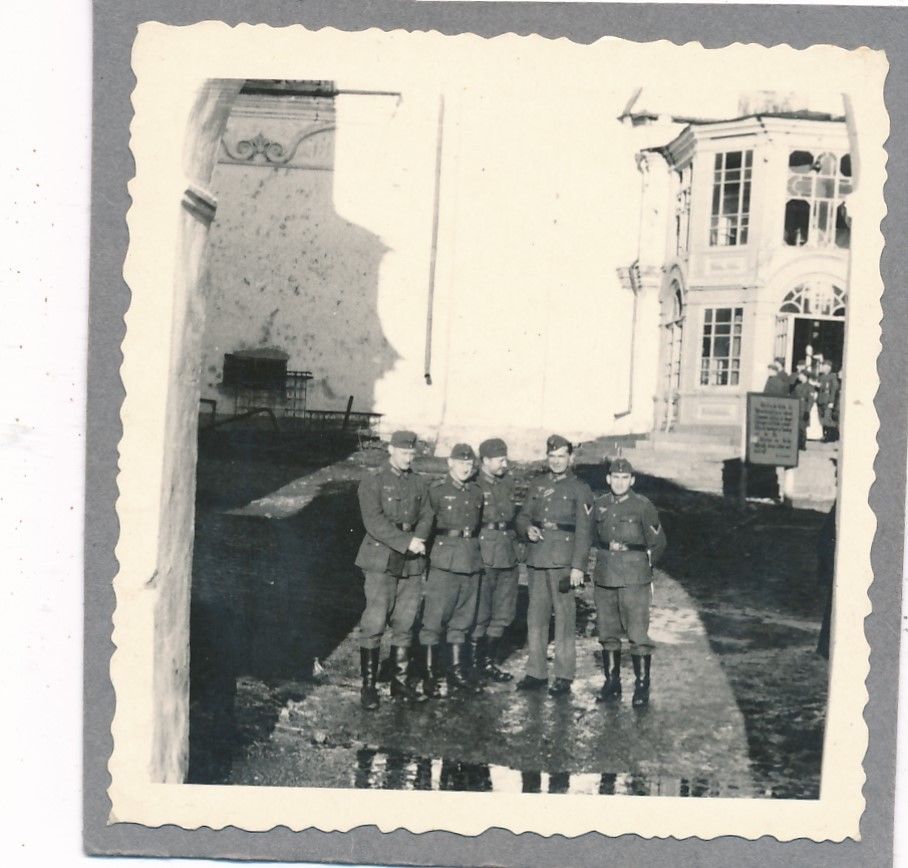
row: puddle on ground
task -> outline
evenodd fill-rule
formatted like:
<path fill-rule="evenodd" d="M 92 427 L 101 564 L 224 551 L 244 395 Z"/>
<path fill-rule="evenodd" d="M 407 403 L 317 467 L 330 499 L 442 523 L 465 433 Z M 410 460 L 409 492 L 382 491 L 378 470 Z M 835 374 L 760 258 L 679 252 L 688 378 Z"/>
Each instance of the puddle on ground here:
<path fill-rule="evenodd" d="M 731 783 L 725 783 L 705 778 L 676 778 L 626 773 L 554 773 L 515 769 L 500 765 L 471 763 L 445 758 L 418 757 L 391 750 L 363 748 L 356 752 L 356 764 L 351 783 L 357 789 L 428 790 L 483 792 L 692 797 L 738 797 L 771 796 L 771 793 L 755 793 Z"/>

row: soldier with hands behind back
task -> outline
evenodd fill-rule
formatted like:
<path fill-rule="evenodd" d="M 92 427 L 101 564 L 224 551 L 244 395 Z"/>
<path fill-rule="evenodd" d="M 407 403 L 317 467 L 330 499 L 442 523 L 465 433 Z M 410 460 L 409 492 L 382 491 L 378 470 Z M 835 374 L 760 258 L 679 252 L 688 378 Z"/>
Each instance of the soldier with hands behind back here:
<path fill-rule="evenodd" d="M 474 673 L 500 683 L 512 680 L 512 675 L 498 667 L 499 643 L 504 632 L 514 619 L 516 612 L 518 578 L 514 523 L 516 510 L 513 479 L 508 472 L 507 445 L 499 437 L 482 441 L 479 448 L 481 467 L 476 481 L 484 495 L 482 525 L 479 537 L 483 566 L 476 620 L 470 635 Z"/>
<path fill-rule="evenodd" d="M 657 510 L 649 500 L 632 489 L 636 479 L 630 461 L 620 457 L 612 461 L 606 478 L 610 491 L 599 497 L 595 505 L 595 531 L 598 550 L 594 579 L 599 639 L 602 646 L 605 683 L 596 701 L 608 701 L 620 698 L 621 636 L 627 633 L 635 676 L 634 708 L 648 705 L 649 696 L 651 657 L 655 645 L 648 635 L 652 592 L 653 566 L 664 553 L 667 543 Z"/>
<path fill-rule="evenodd" d="M 549 690 L 550 695 L 557 696 L 570 692 L 576 668 L 575 630 L 576 626 L 575 588 L 582 586 L 592 540 L 593 495 L 588 485 L 576 477 L 572 471 L 573 447 L 564 437 L 553 435 L 547 439 L 546 454 L 549 471 L 531 482 L 525 502 L 516 519 L 517 532 L 528 540 L 529 600 L 527 623 L 529 653 L 526 675 L 517 685 L 518 690 L 542 689 L 548 685 L 546 654 L 550 619 L 553 608 L 555 615 L 555 640 L 554 681 Z"/>
<path fill-rule="evenodd" d="M 469 682 L 465 677 L 463 647 L 475 616 L 480 575 L 483 567 L 478 537 L 483 507 L 483 496 L 478 484 L 469 481 L 474 472 L 475 453 L 469 444 L 456 444 L 448 459 L 448 473 L 444 480 L 433 483 L 429 489 L 429 497 L 436 524 L 431 550 L 431 563 L 426 586 L 420 641 L 423 648 L 424 695 L 434 697 L 443 696 L 438 686 L 443 672 L 439 651 L 442 638 L 446 637 L 449 654 L 447 683 L 450 690 L 459 693 L 481 693 L 482 687 Z"/>
<path fill-rule="evenodd" d="M 420 702 L 425 700 L 406 679 L 413 628 L 422 594 L 422 577 L 425 571 L 426 541 L 430 533 L 433 519 L 426 481 L 411 470 L 416 448 L 416 434 L 410 431 L 397 431 L 392 434 L 387 464 L 364 477 L 357 491 L 366 533 L 354 564 L 364 571 L 366 604 L 358 627 L 362 681 L 361 702 L 363 709 L 374 710 L 379 704 L 377 682 L 382 634 L 389 623 L 392 631 L 391 658 L 392 662 L 391 695 L 405 701 Z"/>

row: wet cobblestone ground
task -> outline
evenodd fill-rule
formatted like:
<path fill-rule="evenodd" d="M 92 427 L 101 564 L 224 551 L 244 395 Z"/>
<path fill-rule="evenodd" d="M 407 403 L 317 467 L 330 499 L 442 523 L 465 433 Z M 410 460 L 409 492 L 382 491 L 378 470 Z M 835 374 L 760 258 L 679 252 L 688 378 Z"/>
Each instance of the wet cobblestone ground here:
<path fill-rule="evenodd" d="M 362 534 L 354 491 L 365 464 L 381 460 L 381 453 L 347 454 L 333 445 L 297 443 L 261 450 L 251 438 L 203 444 L 200 462 L 192 611 L 192 693 L 189 778 L 192 782 L 333 786 L 799 798 L 817 798 L 826 700 L 826 661 L 814 654 L 823 602 L 815 577 L 815 540 L 822 516 L 758 503 L 741 508 L 717 496 L 690 492 L 659 479 L 638 478 L 638 488 L 660 507 L 670 543 L 655 586 L 654 637 L 661 644 L 653 665 L 653 701 L 643 714 L 629 708 L 629 690 L 619 708 L 603 709 L 593 698 L 601 682 L 589 589 L 578 602 L 578 676 L 570 699 L 514 693 L 513 685 L 491 685 L 481 698 L 430 703 L 412 710 L 386 700 L 376 714 L 359 710 L 356 646 L 351 634 L 363 606 L 362 579 L 351 565 Z M 524 590 L 517 621 L 507 637 L 511 650 L 505 665 L 517 676 L 522 674 Z M 605 486 L 600 467 L 578 468 L 597 491 Z M 442 462 L 424 458 L 418 465 L 423 472 L 441 472 Z"/>

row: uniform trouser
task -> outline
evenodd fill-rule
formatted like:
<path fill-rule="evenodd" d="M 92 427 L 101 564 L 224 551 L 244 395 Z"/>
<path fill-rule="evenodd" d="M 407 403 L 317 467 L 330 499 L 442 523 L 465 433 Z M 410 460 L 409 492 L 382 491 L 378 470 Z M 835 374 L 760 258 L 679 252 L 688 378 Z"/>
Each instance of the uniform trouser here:
<path fill-rule="evenodd" d="M 518 581 L 518 572 L 516 567 L 504 568 L 486 567 L 480 580 L 476 621 L 470 634 L 473 640 L 480 639 L 487 635 L 491 638 L 500 638 L 514 619 L 516 612 Z"/>
<path fill-rule="evenodd" d="M 463 644 L 475 617 L 480 573 L 464 574 L 450 572 L 433 566 L 429 572 L 424 593 L 424 605 L 419 640 L 422 645 L 437 645 L 446 636 L 446 641 L 451 644 Z"/>
<path fill-rule="evenodd" d="M 409 647 L 412 642 L 412 631 L 422 594 L 422 576 L 397 577 L 385 572 L 370 572 L 365 572 L 365 588 L 366 606 L 359 624 L 359 644 L 361 648 L 379 648 L 386 625 L 390 622 L 392 633 L 392 644 L 402 647 Z"/>
<path fill-rule="evenodd" d="M 625 632 L 628 638 L 631 654 L 645 656 L 651 654 L 655 646 L 648 634 L 652 596 L 652 584 L 648 584 L 609 588 L 595 586 L 594 595 L 597 611 L 597 623 L 600 643 L 605 651 L 621 651 L 621 637 Z"/>
<path fill-rule="evenodd" d="M 570 567 L 563 567 L 550 569 L 530 567 L 528 580 L 529 600 L 527 619 L 528 641 L 528 654 L 527 675 L 540 679 L 547 679 L 546 653 L 550 620 L 553 607 L 555 614 L 555 648 L 554 673 L 556 678 L 573 679 L 576 665 L 575 635 L 576 623 L 575 591 L 560 592 L 558 586 L 560 579 L 570 574 Z"/>

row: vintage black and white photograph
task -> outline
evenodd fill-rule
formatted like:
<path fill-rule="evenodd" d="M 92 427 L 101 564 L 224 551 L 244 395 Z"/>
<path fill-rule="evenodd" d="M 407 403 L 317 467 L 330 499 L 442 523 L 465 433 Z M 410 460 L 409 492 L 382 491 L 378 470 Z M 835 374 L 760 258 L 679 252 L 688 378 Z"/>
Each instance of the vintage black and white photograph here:
<path fill-rule="evenodd" d="M 531 39 L 444 38 L 438 34 L 243 33 L 205 28 L 191 75 L 171 72 L 194 29 L 145 28 L 136 42 L 135 178 L 126 276 L 135 297 L 127 321 L 119 586 L 113 669 L 119 704 L 113 732 L 122 763 L 157 783 L 192 785 L 192 804 L 299 790 L 314 804 L 344 805 L 356 794 L 422 794 L 434 828 L 446 828 L 444 793 L 470 793 L 471 828 L 486 828 L 502 798 L 521 817 L 544 805 L 554 818 L 626 811 L 623 831 L 656 831 L 641 814 L 702 813 L 675 800 L 779 804 L 779 824 L 718 826 L 714 832 L 842 839 L 860 819 L 865 598 L 872 526 L 866 501 L 872 474 L 885 123 L 881 87 L 887 65 L 872 52 L 739 46 L 719 50 L 606 40 L 589 47 Z M 286 817 L 254 809 L 245 828 L 267 828 Z M 120 699 L 145 677 L 149 689 L 123 713 Z M 139 215 L 155 219 L 156 234 L 141 235 Z M 132 720 L 147 733 L 126 750 Z"/>

